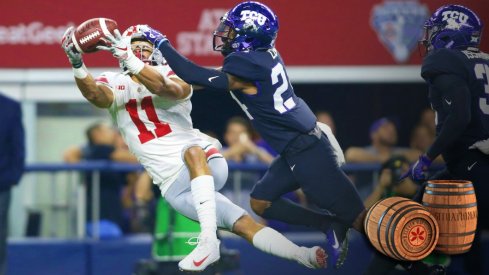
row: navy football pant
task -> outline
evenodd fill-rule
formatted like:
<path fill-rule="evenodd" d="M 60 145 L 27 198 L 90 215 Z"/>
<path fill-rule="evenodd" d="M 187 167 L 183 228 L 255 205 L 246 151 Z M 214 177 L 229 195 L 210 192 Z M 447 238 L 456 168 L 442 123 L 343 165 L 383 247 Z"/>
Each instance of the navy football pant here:
<path fill-rule="evenodd" d="M 313 135 L 302 135 L 291 142 L 286 149 L 271 165 L 263 177 L 254 187 L 251 193 L 251 197 L 255 199 L 269 201 L 273 202 L 278 199 L 283 195 L 301 187 L 309 202 L 314 204 L 320 208 L 325 209 L 335 215 L 338 220 L 347 225 L 351 225 L 360 213 L 365 209 L 363 203 L 354 186 L 342 170 L 338 167 L 333 150 L 326 136 L 323 133 L 319 138 Z"/>

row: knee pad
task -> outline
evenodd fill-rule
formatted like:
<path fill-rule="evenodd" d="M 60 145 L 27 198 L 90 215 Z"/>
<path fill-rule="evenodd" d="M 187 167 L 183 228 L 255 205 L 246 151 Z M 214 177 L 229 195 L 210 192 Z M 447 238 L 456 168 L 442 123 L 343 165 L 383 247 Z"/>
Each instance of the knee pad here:
<path fill-rule="evenodd" d="M 219 156 L 209 157 L 208 163 L 211 170 L 212 175 L 214 179 L 215 190 L 217 191 L 223 188 L 227 180 L 228 176 L 228 166 L 226 160 L 219 153 Z"/>

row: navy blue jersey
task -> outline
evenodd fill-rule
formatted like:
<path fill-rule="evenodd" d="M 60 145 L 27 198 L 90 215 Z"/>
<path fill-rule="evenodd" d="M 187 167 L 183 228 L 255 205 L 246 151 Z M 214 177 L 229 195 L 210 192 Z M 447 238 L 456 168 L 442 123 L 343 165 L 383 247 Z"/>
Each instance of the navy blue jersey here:
<path fill-rule="evenodd" d="M 458 116 L 463 114 L 450 114 L 450 108 L 452 103 L 446 91 L 441 90 L 432 85 L 437 77 L 442 75 L 459 78 L 464 82 L 470 93 L 470 103 L 466 106 L 471 109 L 465 113 L 470 114 L 470 121 L 465 129 L 454 129 L 454 131 L 462 131 L 461 135 L 447 148 L 441 152 L 446 159 L 454 159 L 468 150 L 468 147 L 478 141 L 489 138 L 489 55 L 481 52 L 477 52 L 466 50 L 438 49 L 430 53 L 425 59 L 423 63 L 421 72 L 422 76 L 427 82 L 430 87 L 429 92 L 429 99 L 433 109 L 436 111 L 437 123 L 437 138 L 440 138 L 440 132 L 449 115 Z"/>
<path fill-rule="evenodd" d="M 236 52 L 229 55 L 224 59 L 223 71 L 246 81 L 253 83 L 257 88 L 257 94 L 253 95 L 249 95 L 245 94 L 240 91 L 231 91 L 231 95 L 240 105 L 251 121 L 253 125 L 263 138 L 269 143 L 272 148 L 278 152 L 282 152 L 289 142 L 300 134 L 307 133 L 314 129 L 316 122 L 316 117 L 305 102 L 300 98 L 295 95 L 293 88 L 289 81 L 282 59 L 275 49 L 265 51 Z"/>

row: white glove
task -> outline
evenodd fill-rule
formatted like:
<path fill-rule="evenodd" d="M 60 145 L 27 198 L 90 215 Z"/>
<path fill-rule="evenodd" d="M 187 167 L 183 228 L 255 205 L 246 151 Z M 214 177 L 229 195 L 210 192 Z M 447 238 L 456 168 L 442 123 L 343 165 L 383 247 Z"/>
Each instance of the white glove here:
<path fill-rule="evenodd" d="M 110 51 L 119 61 L 123 63 L 130 73 L 134 74 L 138 74 L 144 67 L 144 62 L 135 56 L 131 48 L 130 40 L 124 40 L 120 33 L 116 28 L 113 35 L 109 33 L 103 38 L 106 44 L 111 46 L 97 46 L 97 49 L 101 50 Z"/>
<path fill-rule="evenodd" d="M 64 34 L 61 41 L 61 45 L 67 56 L 73 68 L 81 68 L 83 65 L 82 56 L 74 47 L 74 45 L 72 39 L 75 28 L 72 26 L 67 29 Z"/>
<path fill-rule="evenodd" d="M 471 146 L 470 145 L 469 149 L 478 149 L 482 152 L 487 155 L 489 155 L 489 139 L 487 139 L 485 140 L 479 141 L 475 143 Z"/>

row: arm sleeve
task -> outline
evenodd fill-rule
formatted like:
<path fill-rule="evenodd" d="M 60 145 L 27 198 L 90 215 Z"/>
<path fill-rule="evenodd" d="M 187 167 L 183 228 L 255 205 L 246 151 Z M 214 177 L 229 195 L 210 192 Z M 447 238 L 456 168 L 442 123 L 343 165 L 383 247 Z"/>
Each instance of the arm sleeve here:
<path fill-rule="evenodd" d="M 447 147 L 460 137 L 464 130 L 471 120 L 471 98 L 470 91 L 465 81 L 460 77 L 456 75 L 446 74 L 436 76 L 432 81 L 432 85 L 442 93 L 443 103 L 443 108 L 447 110 L 448 114 L 439 133 L 439 134 L 427 152 L 427 156 L 432 160 L 442 153 Z"/>
<path fill-rule="evenodd" d="M 229 91 L 228 79 L 226 73 L 216 70 L 207 68 L 197 65 L 180 54 L 172 47 L 168 41 L 159 44 L 159 49 L 174 72 L 178 76 L 186 82 L 190 84 L 204 87 L 216 90 L 225 91 Z"/>
<path fill-rule="evenodd" d="M 12 125 L 11 146 L 11 151 L 12 156 L 11 161 L 11 178 L 10 183 L 17 184 L 20 180 L 25 168 L 25 148 L 24 129 L 22 123 L 22 112 L 19 104 L 16 104 L 15 109 L 15 114 L 13 117 Z"/>

